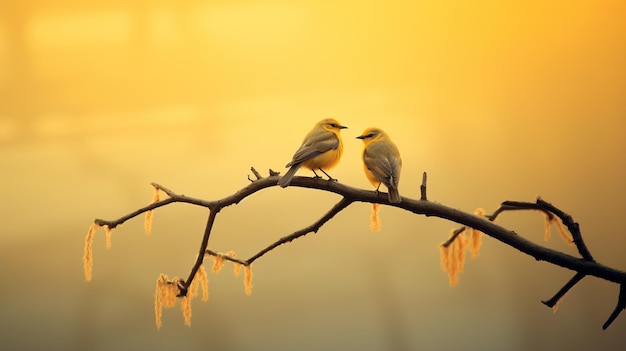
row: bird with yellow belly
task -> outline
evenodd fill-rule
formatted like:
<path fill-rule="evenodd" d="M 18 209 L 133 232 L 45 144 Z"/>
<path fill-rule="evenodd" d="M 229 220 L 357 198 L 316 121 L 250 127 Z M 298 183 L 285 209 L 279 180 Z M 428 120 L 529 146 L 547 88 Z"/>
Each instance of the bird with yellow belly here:
<path fill-rule="evenodd" d="M 335 180 L 325 171 L 335 166 L 340 160 L 343 150 L 343 145 L 340 133 L 341 129 L 347 128 L 334 119 L 329 118 L 318 122 L 312 130 L 306 135 L 300 148 L 296 151 L 292 159 L 285 167 L 291 167 L 284 176 L 279 179 L 278 184 L 283 188 L 288 186 L 295 175 L 299 168 L 303 166 L 313 171 L 316 179 L 320 177 L 315 170 L 319 170 L 331 180 Z"/>

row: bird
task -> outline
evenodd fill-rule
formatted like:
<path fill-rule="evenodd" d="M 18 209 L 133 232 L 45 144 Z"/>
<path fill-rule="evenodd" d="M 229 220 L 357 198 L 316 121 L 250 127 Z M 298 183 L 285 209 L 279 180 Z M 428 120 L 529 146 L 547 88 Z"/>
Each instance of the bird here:
<path fill-rule="evenodd" d="M 314 171 L 319 170 L 325 174 L 331 180 L 335 180 L 324 169 L 328 170 L 336 165 L 339 161 L 341 157 L 343 149 L 343 143 L 340 134 L 341 129 L 347 129 L 336 120 L 331 118 L 320 120 L 309 133 L 305 137 L 301 145 L 294 155 L 292 159 L 285 167 L 290 167 L 284 176 L 279 179 L 278 184 L 283 188 L 288 186 L 298 169 L 303 166 L 313 171 L 316 179 L 321 177 Z"/>
<path fill-rule="evenodd" d="M 398 187 L 402 164 L 402 162 L 398 148 L 384 131 L 378 128 L 367 128 L 358 138 L 364 141 L 363 155 L 364 171 L 367 178 L 376 188 L 378 192 L 381 183 L 385 185 L 388 189 L 388 200 L 392 203 L 401 203 L 401 198 L 399 194 Z"/>

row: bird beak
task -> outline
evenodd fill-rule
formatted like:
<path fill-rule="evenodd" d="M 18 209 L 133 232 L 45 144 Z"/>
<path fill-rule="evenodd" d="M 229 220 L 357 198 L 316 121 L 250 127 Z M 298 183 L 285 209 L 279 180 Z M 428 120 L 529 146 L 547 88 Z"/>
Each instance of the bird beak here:
<path fill-rule="evenodd" d="M 345 126 L 339 126 L 340 129 L 346 129 L 349 127 Z"/>
<path fill-rule="evenodd" d="M 362 135 L 360 136 L 355 137 L 358 139 L 363 139 L 366 137 Z"/>

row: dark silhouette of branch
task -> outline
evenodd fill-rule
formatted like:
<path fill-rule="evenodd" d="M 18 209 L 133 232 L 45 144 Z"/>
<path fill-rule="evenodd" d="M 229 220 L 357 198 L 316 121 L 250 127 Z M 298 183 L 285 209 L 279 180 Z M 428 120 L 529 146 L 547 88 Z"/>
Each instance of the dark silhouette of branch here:
<path fill-rule="evenodd" d="M 188 291 L 206 256 L 212 256 L 248 267 L 254 262 L 277 247 L 310 233 L 315 233 L 337 214 L 354 202 L 376 203 L 400 208 L 415 214 L 443 218 L 462 225 L 442 246 L 447 247 L 467 228 L 475 229 L 538 260 L 544 261 L 576 272 L 575 276 L 569 281 L 550 299 L 542 302 L 553 308 L 563 296 L 582 279 L 588 275 L 594 276 L 621 285 L 617 306 L 602 328 L 606 329 L 626 306 L 626 272 L 609 267 L 596 262 L 583 241 L 579 226 L 569 215 L 551 204 L 539 198 L 534 202 L 505 201 L 490 215 L 480 216 L 427 200 L 426 187 L 426 173 L 423 174 L 419 200 L 403 197 L 401 203 L 389 203 L 387 194 L 377 191 L 370 191 L 359 189 L 334 181 L 304 177 L 294 177 L 289 186 L 321 190 L 337 194 L 343 197 L 329 211 L 313 223 L 279 239 L 245 260 L 218 253 L 208 248 L 209 240 L 215 218 L 222 208 L 238 203 L 243 199 L 263 189 L 276 186 L 280 177 L 277 172 L 270 170 L 268 177 L 264 177 L 252 167 L 254 178 L 248 177 L 251 183 L 229 196 L 213 202 L 178 194 L 156 183 L 151 183 L 154 188 L 167 194 L 168 198 L 154 202 L 116 220 L 110 221 L 99 219 L 94 220 L 95 225 L 107 227 L 108 231 L 130 219 L 171 203 L 180 202 L 208 208 L 209 213 L 198 256 L 186 280 L 177 283 L 179 297 L 187 296 Z M 550 222 L 558 217 L 568 229 L 581 256 L 580 258 L 539 245 L 520 236 L 514 232 L 494 223 L 497 217 L 505 211 L 541 211 Z"/>
<path fill-rule="evenodd" d="M 581 280 L 587 275 L 583 273 L 578 272 L 551 298 L 541 302 L 550 308 L 554 308 L 557 304 L 568 291 Z"/>
<path fill-rule="evenodd" d="M 542 200 L 541 198 L 537 198 L 537 205 L 546 211 L 555 215 L 561 219 L 564 224 L 565 224 L 572 235 L 575 244 L 578 250 L 581 255 L 585 260 L 594 261 L 592 256 L 583 240 L 578 223 L 574 222 L 571 216 L 565 213 L 551 204 Z"/>
<path fill-rule="evenodd" d="M 211 210 L 208 218 L 198 256 L 194 265 L 187 279 L 183 283 L 183 288 L 180 293 L 181 296 L 186 296 L 190 285 L 203 262 L 204 254 L 207 248 L 209 239 L 215 218 L 219 210 Z"/>
<path fill-rule="evenodd" d="M 268 246 L 247 260 L 246 263 L 248 265 L 252 263 L 256 260 L 275 248 L 285 243 L 291 242 L 293 240 L 309 233 L 316 233 L 325 223 L 331 219 L 338 213 L 352 203 L 353 201 L 345 197 L 337 203 L 323 216 L 311 225 L 279 239 L 279 240 Z"/>
<path fill-rule="evenodd" d="M 614 310 L 611 314 L 607 320 L 603 325 L 603 330 L 607 329 L 610 325 L 617 317 L 626 307 L 626 284 L 622 283 L 620 286 L 620 290 L 617 304 Z"/>
<path fill-rule="evenodd" d="M 492 222 L 496 220 L 501 213 L 509 211 L 536 210 L 544 212 L 551 221 L 555 215 L 543 209 L 538 205 L 534 203 L 527 202 L 513 201 L 504 201 L 499 208 L 494 211 L 491 215 L 485 215 L 484 217 L 488 220 Z M 455 241 L 459 235 L 465 231 L 468 228 L 464 226 L 455 230 L 447 241 L 442 244 L 444 247 L 448 247 L 451 243 Z"/>

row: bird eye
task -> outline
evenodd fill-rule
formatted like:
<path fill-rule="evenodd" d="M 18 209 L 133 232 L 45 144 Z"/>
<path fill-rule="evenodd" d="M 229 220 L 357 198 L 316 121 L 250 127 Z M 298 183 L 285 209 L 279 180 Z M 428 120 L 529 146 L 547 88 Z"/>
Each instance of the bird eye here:
<path fill-rule="evenodd" d="M 374 133 L 370 133 L 366 136 L 369 138 L 373 137 L 374 136 L 376 135 Z"/>
<path fill-rule="evenodd" d="M 330 126 L 334 128 L 338 128 L 338 125 L 333 123 L 331 123 Z"/>

